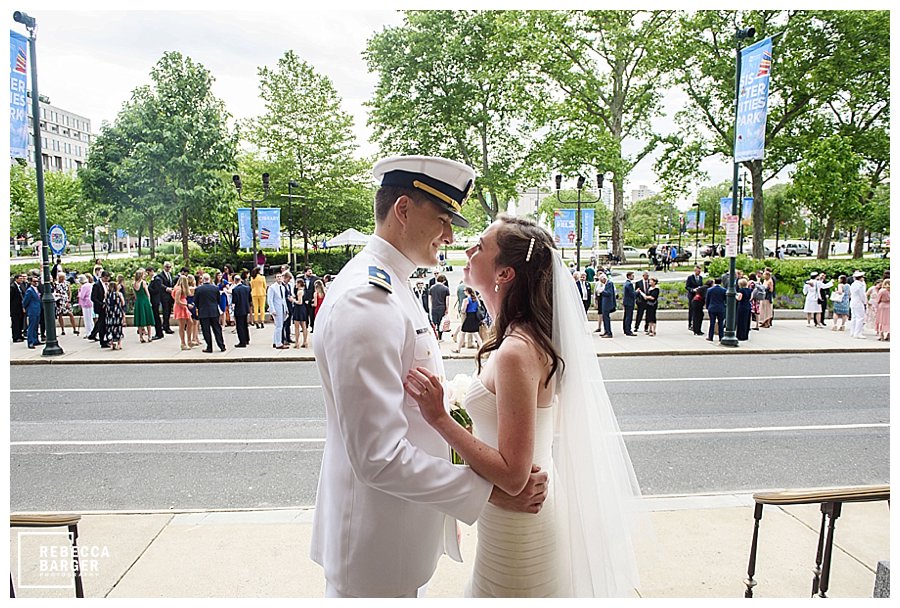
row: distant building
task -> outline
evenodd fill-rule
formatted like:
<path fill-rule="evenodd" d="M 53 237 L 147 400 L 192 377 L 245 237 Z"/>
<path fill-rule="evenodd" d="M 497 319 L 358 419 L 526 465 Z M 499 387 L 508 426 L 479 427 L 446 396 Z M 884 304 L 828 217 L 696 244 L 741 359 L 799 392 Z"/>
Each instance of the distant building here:
<path fill-rule="evenodd" d="M 657 194 L 657 193 L 651 190 L 645 185 L 641 185 L 636 189 L 632 190 L 631 195 L 631 203 L 633 204 L 639 201 L 653 196 Z"/>
<path fill-rule="evenodd" d="M 40 94 L 40 126 L 42 141 L 42 157 L 44 171 L 74 171 L 80 168 L 86 161 L 91 140 L 91 124 L 88 118 L 50 104 L 50 99 Z M 33 115 L 29 92 L 28 114 L 29 126 L 28 165 L 34 167 L 34 159 L 35 151 L 32 125 Z"/>

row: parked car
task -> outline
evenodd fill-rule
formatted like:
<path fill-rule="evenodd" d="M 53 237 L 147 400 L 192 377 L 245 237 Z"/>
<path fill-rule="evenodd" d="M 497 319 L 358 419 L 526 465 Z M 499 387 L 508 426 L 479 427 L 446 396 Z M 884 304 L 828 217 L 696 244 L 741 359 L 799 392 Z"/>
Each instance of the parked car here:
<path fill-rule="evenodd" d="M 624 252 L 626 261 L 638 260 L 642 260 L 648 258 L 648 254 L 646 249 L 640 249 L 630 246 L 624 246 Z"/>
<path fill-rule="evenodd" d="M 802 255 L 805 256 L 812 256 L 812 252 L 810 248 L 805 244 L 799 243 L 785 243 L 785 255 L 796 256 Z"/>

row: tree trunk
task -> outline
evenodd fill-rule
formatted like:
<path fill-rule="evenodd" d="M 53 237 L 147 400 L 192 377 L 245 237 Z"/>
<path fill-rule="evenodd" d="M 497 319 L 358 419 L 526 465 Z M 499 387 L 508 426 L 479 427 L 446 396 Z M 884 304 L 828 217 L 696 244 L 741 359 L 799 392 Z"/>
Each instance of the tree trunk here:
<path fill-rule="evenodd" d="M 853 253 L 852 255 L 853 259 L 861 259 L 863 256 L 863 250 L 867 230 L 864 224 L 857 228 L 855 241 L 853 247 Z"/>
<path fill-rule="evenodd" d="M 150 258 L 155 260 L 156 254 L 155 248 L 156 250 L 154 227 L 154 219 L 151 215 L 148 219 L 148 228 L 150 240 Z"/>
<path fill-rule="evenodd" d="M 763 195 L 762 160 L 755 160 L 745 164 L 749 167 L 751 175 L 751 188 L 753 200 L 752 216 L 753 236 L 753 249 L 752 254 L 755 259 L 765 259 L 765 247 L 764 243 L 765 233 Z"/>
<path fill-rule="evenodd" d="M 613 197 L 612 224 L 611 235 L 612 239 L 613 255 L 617 256 L 623 263 L 625 261 L 624 246 L 624 220 L 625 216 L 624 205 L 624 196 L 622 180 L 618 174 L 614 174 L 613 179 Z"/>
<path fill-rule="evenodd" d="M 819 246 L 818 248 L 817 259 L 828 259 L 830 250 L 830 246 L 835 222 L 833 218 L 829 217 L 827 222 L 819 237 Z"/>
<path fill-rule="evenodd" d="M 182 210 L 181 224 L 182 244 L 183 264 L 187 267 L 189 266 L 188 225 L 187 210 L 186 208 Z"/>
<path fill-rule="evenodd" d="M 92 258 L 92 262 L 95 262 L 97 258 L 96 253 L 96 226 L 93 224 L 91 224 L 91 242 Z"/>
<path fill-rule="evenodd" d="M 141 225 L 138 229 L 138 235 L 137 249 L 138 257 L 141 257 L 142 253 L 142 241 L 143 229 L 143 225 Z"/>

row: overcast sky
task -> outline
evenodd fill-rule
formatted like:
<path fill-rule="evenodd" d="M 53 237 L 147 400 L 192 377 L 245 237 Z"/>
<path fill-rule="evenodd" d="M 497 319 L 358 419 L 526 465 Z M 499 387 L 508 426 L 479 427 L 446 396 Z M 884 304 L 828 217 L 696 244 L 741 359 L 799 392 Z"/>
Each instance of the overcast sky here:
<path fill-rule="evenodd" d="M 9 28 L 25 34 L 24 28 L 11 19 L 12 10 L 22 9 L 37 19 L 39 89 L 55 105 L 91 119 L 93 133 L 99 132 L 102 121 L 112 121 L 134 87 L 149 83 L 149 72 L 165 51 L 178 50 L 204 65 L 215 78 L 214 91 L 235 118 L 258 116 L 264 109 L 258 94 L 258 66 L 274 66 L 286 50 L 292 49 L 319 72 L 332 80 L 347 112 L 353 116 L 360 154 L 376 154 L 378 149 L 368 141 L 371 131 L 366 125 L 366 111 L 362 104 L 372 96 L 377 76 L 368 72 L 361 54 L 370 36 L 384 28 L 402 24 L 402 14 L 391 9 L 365 10 L 347 7 L 345 1 L 329 2 L 330 11 L 285 10 L 269 0 L 242 3 L 244 10 L 201 10 L 205 4 L 192 0 L 156 0 L 152 10 L 112 10 L 122 4 L 95 0 L 81 0 L 74 11 L 71 2 L 25 0 L 10 8 Z M 658 191 L 649 158 L 634 170 L 625 189 L 628 198 L 631 188 L 643 184 Z M 706 160 L 701 167 L 710 174 L 712 184 L 731 178 L 731 165 L 725 160 Z M 669 97 L 666 112 L 673 115 L 685 98 Z M 368 2 L 366 6 L 400 6 L 404 3 Z M 217 2 L 213 6 L 227 6 L 228 2 Z M 678 206 L 687 207 L 688 201 L 680 201 Z M 657 124 L 667 125 L 667 118 Z"/>

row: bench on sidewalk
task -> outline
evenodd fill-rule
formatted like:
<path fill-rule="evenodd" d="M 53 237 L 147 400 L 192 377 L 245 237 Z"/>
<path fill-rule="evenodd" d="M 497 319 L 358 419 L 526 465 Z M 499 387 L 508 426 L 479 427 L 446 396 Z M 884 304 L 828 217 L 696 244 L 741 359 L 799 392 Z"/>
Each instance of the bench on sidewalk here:
<path fill-rule="evenodd" d="M 874 485 L 805 491 L 801 490 L 756 493 L 753 497 L 755 502 L 754 525 L 748 568 L 748 577 L 744 582 L 746 586 L 745 598 L 753 598 L 753 588 L 758 584 L 753 578 L 755 574 L 759 527 L 765 505 L 781 505 L 820 504 L 822 516 L 819 534 L 811 597 L 818 596 L 825 599 L 829 584 L 833 543 L 836 520 L 840 517 L 843 503 L 882 501 L 890 501 L 890 485 Z"/>
<path fill-rule="evenodd" d="M 80 515 L 66 514 L 19 514 L 11 513 L 10 518 L 10 528 L 53 528 L 66 527 L 69 532 L 69 537 L 72 547 L 72 570 L 74 574 L 75 598 L 84 598 L 81 574 L 81 568 L 77 545 L 78 533 L 78 524 L 81 519 Z M 10 598 L 15 597 L 12 575 L 10 573 Z"/>

